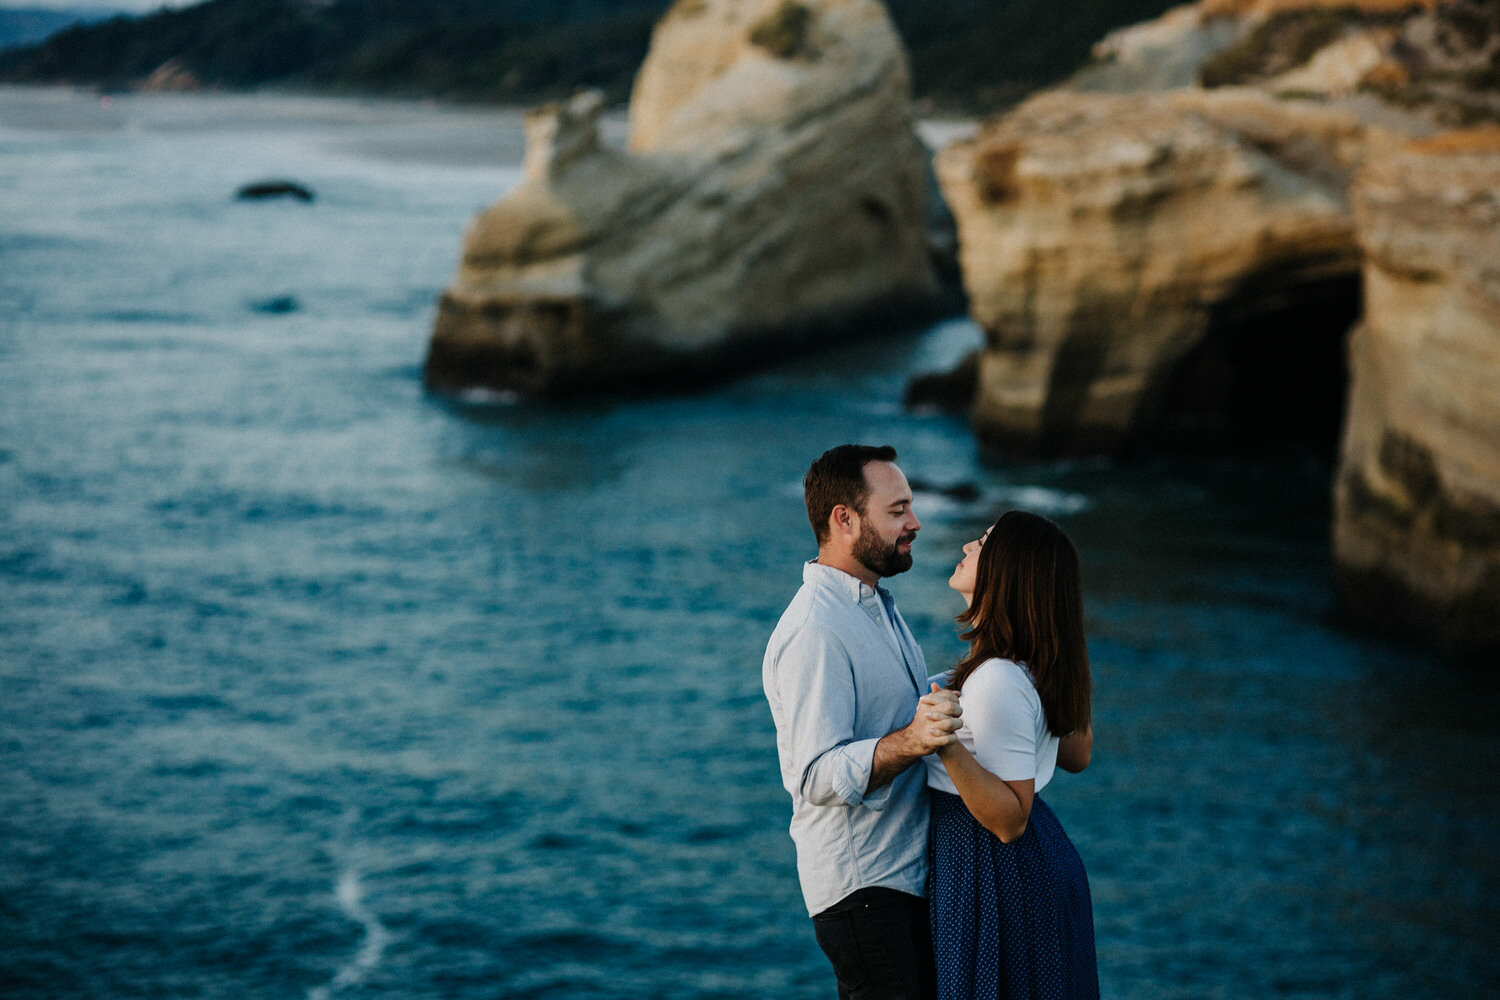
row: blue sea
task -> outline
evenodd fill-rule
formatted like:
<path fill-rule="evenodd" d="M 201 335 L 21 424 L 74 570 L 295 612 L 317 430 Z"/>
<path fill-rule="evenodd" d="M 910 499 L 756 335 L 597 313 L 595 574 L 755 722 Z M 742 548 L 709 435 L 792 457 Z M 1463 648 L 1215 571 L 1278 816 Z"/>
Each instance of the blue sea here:
<path fill-rule="evenodd" d="M 280 96 L 139 95 L 0 89 L 0 996 L 47 998 L 833 998 L 833 981 L 801 904 L 760 669 L 764 641 L 814 552 L 800 497 L 800 474 L 822 449 L 849 440 L 894 444 L 918 490 L 916 568 L 889 582 L 934 671 L 960 656 L 947 580 L 962 545 L 1008 505 L 1054 516 L 1081 549 L 1096 690 L 1094 765 L 1047 790 L 1091 874 L 1103 993 L 1122 1000 L 1481 997 L 1500 991 L 1500 699 L 1494 681 L 1341 625 L 1328 563 L 1330 456 L 1306 452 L 1039 463 L 982 456 L 961 418 L 902 408 L 907 378 L 948 366 L 981 340 L 967 319 L 775 362 L 737 379 L 668 396 L 601 397 L 550 405 L 424 393 L 420 371 L 437 296 L 453 275 L 465 225 L 520 178 L 519 113 Z M 274 177 L 307 184 L 315 200 L 237 201 L 238 186 Z"/>

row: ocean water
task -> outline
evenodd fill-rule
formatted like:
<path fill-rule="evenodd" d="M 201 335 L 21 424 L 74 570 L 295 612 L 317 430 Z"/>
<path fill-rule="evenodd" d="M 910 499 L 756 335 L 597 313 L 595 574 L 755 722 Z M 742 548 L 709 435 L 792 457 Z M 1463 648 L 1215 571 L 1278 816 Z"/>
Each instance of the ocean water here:
<path fill-rule="evenodd" d="M 7 997 L 832 998 L 832 978 L 802 909 L 759 666 L 765 639 L 813 553 L 798 482 L 812 457 L 845 439 L 893 443 L 920 490 L 916 569 L 890 583 L 934 670 L 959 656 L 946 580 L 961 546 L 1006 504 L 1056 517 L 1081 548 L 1097 691 L 1095 764 L 1046 793 L 1090 869 L 1104 994 L 1121 999 L 1482 997 L 1500 990 L 1500 737 L 1495 683 L 1339 625 L 1328 569 L 1328 458 L 1314 455 L 1035 464 L 983 459 L 960 419 L 902 409 L 905 378 L 949 364 L 979 340 L 966 320 L 775 364 L 737 380 L 666 398 L 604 398 L 547 406 L 426 395 L 419 374 L 436 297 L 455 267 L 463 226 L 520 177 L 518 114 L 270 96 L 97 96 L 61 91 L 0 90 L 0 995 Z M 238 186 L 285 176 L 314 188 L 314 202 L 238 202 Z M 982 498 L 960 503 L 942 487 L 972 484 Z"/>

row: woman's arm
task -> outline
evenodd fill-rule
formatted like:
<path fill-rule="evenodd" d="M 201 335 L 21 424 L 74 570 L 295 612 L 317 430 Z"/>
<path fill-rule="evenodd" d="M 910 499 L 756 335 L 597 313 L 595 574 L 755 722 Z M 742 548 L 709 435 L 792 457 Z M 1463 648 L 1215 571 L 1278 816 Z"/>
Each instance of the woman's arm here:
<path fill-rule="evenodd" d="M 1003 780 L 984 768 L 967 748 L 956 741 L 938 750 L 938 754 L 966 806 L 978 822 L 1004 843 L 1009 843 L 1017 839 L 1025 832 L 1034 797 L 1035 780 L 1031 779 L 1009 781 Z"/>
<path fill-rule="evenodd" d="M 1093 739 L 1091 725 L 1081 733 L 1074 732 L 1060 738 L 1056 763 L 1058 767 L 1071 773 L 1077 773 L 1082 771 L 1090 764 Z"/>

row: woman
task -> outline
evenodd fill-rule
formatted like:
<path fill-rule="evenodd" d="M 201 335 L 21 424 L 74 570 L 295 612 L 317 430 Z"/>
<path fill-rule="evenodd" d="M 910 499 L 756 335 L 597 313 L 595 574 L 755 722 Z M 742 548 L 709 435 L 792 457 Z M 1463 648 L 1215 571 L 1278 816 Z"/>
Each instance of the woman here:
<path fill-rule="evenodd" d="M 978 540 L 969 543 L 948 584 L 964 596 L 968 608 L 958 618 L 971 651 L 945 678 L 947 687 L 960 692 L 964 724 L 958 740 L 927 759 L 932 808 L 929 896 L 940 1000 L 1098 997 L 1091 901 L 1083 863 L 1052 812 L 1038 795 L 1058 767 L 1076 773 L 1088 765 L 1092 748 L 1090 671 L 1084 639 L 1078 559 L 1070 540 L 1051 521 L 1030 513 L 1009 510 Z"/>

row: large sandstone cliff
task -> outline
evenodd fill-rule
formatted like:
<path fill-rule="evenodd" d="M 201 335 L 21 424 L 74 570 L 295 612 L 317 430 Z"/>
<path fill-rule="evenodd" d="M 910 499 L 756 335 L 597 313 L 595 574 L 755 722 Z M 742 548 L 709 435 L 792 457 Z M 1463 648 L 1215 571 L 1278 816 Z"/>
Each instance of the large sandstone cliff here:
<path fill-rule="evenodd" d="M 1245 356 L 1266 332 L 1305 322 L 1306 340 L 1330 357 L 1357 313 L 1360 258 L 1348 196 L 1349 180 L 1360 163 L 1411 136 L 1428 134 L 1469 117 L 1500 114 L 1493 81 L 1500 58 L 1500 5 L 1464 0 L 1405 3 L 1394 0 L 1204 0 L 1104 39 L 1093 64 L 1067 85 L 1035 96 L 937 157 L 938 177 L 956 217 L 964 282 L 975 318 L 988 333 L 970 412 L 982 441 L 1018 451 L 1111 451 L 1163 431 L 1170 406 L 1235 396 L 1232 372 L 1203 360 Z M 1191 415 L 1202 426 L 1223 418 L 1212 413 Z"/>
<path fill-rule="evenodd" d="M 1366 133 L 1354 115 L 1316 105 L 1288 107 L 1257 91 L 1179 91 L 1145 95 L 1043 94 L 937 158 L 938 174 L 959 226 L 961 263 L 973 315 L 987 332 L 971 419 L 982 440 L 1014 450 L 1112 451 L 1157 422 L 1185 358 L 1205 339 L 1213 319 L 1238 301 L 1240 312 L 1289 297 L 1339 294 L 1358 271 L 1358 259 L 1344 193 L 1349 173 L 1365 151 Z"/>
<path fill-rule="evenodd" d="M 1348 609 L 1366 625 L 1416 635 L 1454 651 L 1493 656 L 1500 651 L 1500 126 L 1438 136 L 1369 162 L 1352 189 L 1359 242 L 1364 251 L 1364 319 L 1352 337 L 1350 402 L 1335 493 L 1335 555 Z"/>
<path fill-rule="evenodd" d="M 598 99 L 585 96 L 530 116 L 524 182 L 476 219 L 466 237 L 460 269 L 441 302 L 426 369 L 428 385 L 445 389 L 479 386 L 533 393 L 564 392 L 606 385 L 636 385 L 739 361 L 753 361 L 932 308 L 940 295 L 928 246 L 924 150 L 915 134 L 904 51 L 878 0 L 679 0 L 659 23 L 631 100 L 628 150 L 612 149 L 598 140 Z"/>

